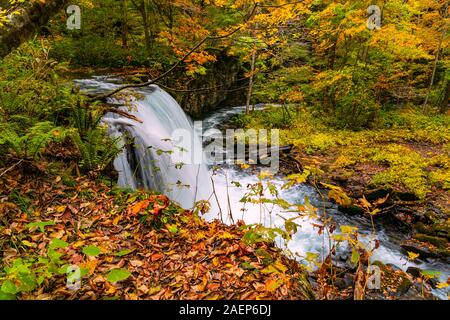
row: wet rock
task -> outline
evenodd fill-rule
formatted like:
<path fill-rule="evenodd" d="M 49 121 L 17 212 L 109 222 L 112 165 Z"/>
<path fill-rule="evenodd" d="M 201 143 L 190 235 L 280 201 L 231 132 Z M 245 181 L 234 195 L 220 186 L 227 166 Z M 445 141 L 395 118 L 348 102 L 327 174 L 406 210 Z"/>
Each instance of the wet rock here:
<path fill-rule="evenodd" d="M 346 185 L 348 181 L 348 178 L 341 175 L 334 175 L 330 177 L 332 178 L 331 179 L 337 183 L 342 186 Z"/>
<path fill-rule="evenodd" d="M 346 273 L 343 278 L 340 278 L 336 279 L 335 284 L 340 290 L 344 290 L 352 286 L 353 286 L 354 280 L 354 279 L 352 275 L 348 273 Z"/>
<path fill-rule="evenodd" d="M 405 277 L 401 277 L 401 281 L 397 288 L 397 291 L 398 295 L 405 295 L 409 290 L 413 284 L 412 281 Z"/>
<path fill-rule="evenodd" d="M 406 272 L 411 275 L 415 278 L 420 278 L 425 280 L 427 284 L 429 284 L 432 288 L 436 288 L 436 287 L 439 282 L 439 281 L 438 277 L 424 277 L 420 268 L 414 267 L 411 266 L 410 268 L 409 266 Z"/>
<path fill-rule="evenodd" d="M 430 294 L 428 289 L 424 289 L 424 294 L 422 294 L 422 290 L 421 285 L 417 284 L 419 283 L 415 283 L 409 287 L 408 291 L 400 295 L 399 300 L 435 300 L 436 298 Z"/>
<path fill-rule="evenodd" d="M 338 257 L 336 257 L 338 261 L 345 262 L 347 262 L 350 256 L 348 253 L 342 253 L 338 255 L 336 256 Z"/>
<path fill-rule="evenodd" d="M 372 190 L 368 192 L 365 193 L 365 198 L 369 201 L 374 201 L 381 198 L 385 198 L 389 193 L 390 192 L 389 190 L 381 189 L 375 189 L 377 190 Z"/>
<path fill-rule="evenodd" d="M 407 300 L 411 300 L 434 299 L 434 298 L 430 293 L 430 287 L 426 284 L 422 288 L 422 284 L 415 280 L 409 274 L 402 271 L 389 265 L 385 265 L 379 261 L 375 261 L 373 264 L 381 268 L 381 291 L 388 294 L 392 299 Z M 372 298 L 376 298 L 380 294 L 372 293 Z"/>
<path fill-rule="evenodd" d="M 363 209 L 359 207 L 354 205 L 349 205 L 351 206 L 339 206 L 338 209 L 342 212 L 346 214 L 353 215 L 357 215 L 365 213 Z"/>
<path fill-rule="evenodd" d="M 434 231 L 437 236 L 444 237 L 449 241 L 450 241 L 450 223 L 447 221 L 442 221 L 444 222 L 435 223 L 432 227 Z"/>
<path fill-rule="evenodd" d="M 421 276 L 421 269 L 419 268 L 410 266 L 410 267 L 407 268 L 406 272 L 416 278 L 422 277 Z"/>
<path fill-rule="evenodd" d="M 430 243 L 436 247 L 437 249 L 442 250 L 444 254 L 447 247 L 448 242 L 447 239 L 435 236 L 432 236 L 424 234 L 414 234 L 413 238 L 422 242 Z"/>
<path fill-rule="evenodd" d="M 245 96 L 244 91 L 238 91 L 230 92 L 226 89 L 234 88 L 242 71 L 238 59 L 228 56 L 223 52 L 219 52 L 217 62 L 211 63 L 205 75 L 198 76 L 189 83 L 189 88 L 193 91 L 185 92 L 171 92 L 180 104 L 185 112 L 195 118 L 200 117 L 206 113 L 217 109 L 224 105 L 242 105 L 245 101 Z M 169 79 L 168 87 L 176 87 L 179 79 Z M 219 87 L 221 89 L 204 91 L 203 90 L 195 91 L 197 89 L 206 87 L 214 88 Z"/>
<path fill-rule="evenodd" d="M 403 201 L 416 201 L 420 200 L 414 193 L 406 192 L 395 192 L 395 197 L 400 200 Z"/>
<path fill-rule="evenodd" d="M 427 226 L 422 222 L 417 222 L 414 226 L 414 227 L 418 232 L 419 233 L 425 234 L 433 236 L 434 235 L 436 235 L 436 233 L 431 226 Z"/>
<path fill-rule="evenodd" d="M 439 258 L 442 256 L 434 250 L 430 246 L 416 240 L 412 239 L 409 239 L 404 241 L 401 245 L 401 247 L 405 252 L 410 251 L 419 254 L 421 258 Z"/>

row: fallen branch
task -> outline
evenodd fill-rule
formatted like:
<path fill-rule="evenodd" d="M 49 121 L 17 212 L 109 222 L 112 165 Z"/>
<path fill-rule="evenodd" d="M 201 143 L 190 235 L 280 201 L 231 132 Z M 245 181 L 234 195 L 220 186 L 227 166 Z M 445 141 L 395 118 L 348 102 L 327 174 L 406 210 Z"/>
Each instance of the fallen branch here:
<path fill-rule="evenodd" d="M 0 178 L 1 177 L 7 173 L 8 172 L 12 170 L 17 166 L 21 164 L 24 160 L 25 159 L 20 159 L 20 160 L 10 167 L 8 168 L 0 174 Z"/>
<path fill-rule="evenodd" d="M 136 121 L 140 123 L 143 123 L 143 121 L 133 115 L 130 114 L 122 110 L 117 109 L 113 108 L 109 108 L 104 110 L 106 111 L 104 112 L 109 112 L 117 114 L 126 118 L 128 118 L 132 120 Z"/>

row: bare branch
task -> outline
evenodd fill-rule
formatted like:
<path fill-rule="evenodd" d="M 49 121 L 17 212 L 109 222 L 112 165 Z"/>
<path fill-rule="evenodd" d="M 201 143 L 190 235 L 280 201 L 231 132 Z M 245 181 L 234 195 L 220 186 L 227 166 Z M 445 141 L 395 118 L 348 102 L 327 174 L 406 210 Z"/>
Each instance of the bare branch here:
<path fill-rule="evenodd" d="M 131 88 L 140 88 L 148 86 L 155 83 L 170 74 L 174 70 L 192 54 L 206 42 L 210 40 L 217 40 L 226 38 L 231 36 L 237 32 L 242 29 L 242 25 L 223 35 L 219 36 L 208 36 L 204 38 L 199 42 L 188 52 L 179 60 L 174 64 L 165 72 L 156 78 L 146 82 L 138 84 L 130 84 L 124 85 L 106 94 L 96 96 L 90 99 L 91 101 L 98 100 L 103 100 L 116 94 L 123 90 Z M 248 22 L 252 18 L 256 11 L 259 5 L 257 2 L 253 7 L 248 16 L 244 22 Z"/>

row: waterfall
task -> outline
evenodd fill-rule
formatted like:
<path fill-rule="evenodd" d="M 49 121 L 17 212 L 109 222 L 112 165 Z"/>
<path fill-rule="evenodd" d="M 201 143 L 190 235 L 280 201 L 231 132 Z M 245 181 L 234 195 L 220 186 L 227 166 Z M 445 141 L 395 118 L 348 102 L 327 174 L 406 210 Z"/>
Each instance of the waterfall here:
<path fill-rule="evenodd" d="M 219 207 L 212 195 L 211 177 L 214 179 L 216 193 L 221 209 L 224 213 L 232 212 L 236 219 L 242 218 L 247 224 L 258 223 L 268 226 L 283 226 L 286 218 L 295 218 L 297 213 L 275 209 L 270 216 L 262 216 L 259 205 L 250 203 L 244 204 L 240 200 L 247 191 L 247 186 L 255 183 L 259 180 L 254 173 L 245 171 L 236 166 L 222 165 L 223 171 L 211 176 L 205 164 L 177 166 L 172 160 L 170 154 L 158 150 L 168 151 L 174 149 L 173 141 L 168 140 L 176 129 L 186 129 L 199 144 L 200 139 L 195 133 L 191 122 L 179 105 L 170 95 L 155 85 L 138 91 L 143 97 L 131 102 L 132 109 L 120 107 L 143 122 L 142 123 L 111 113 L 106 115 L 102 120 L 109 125 L 109 133 L 119 140 L 123 150 L 115 160 L 114 165 L 119 174 L 118 184 L 123 187 L 142 188 L 159 191 L 179 203 L 185 208 L 190 209 L 196 200 L 210 200 L 212 209 L 204 218 L 210 220 L 217 219 Z M 371 240 L 372 224 L 369 220 L 359 217 L 344 215 L 339 211 L 337 206 L 320 198 L 315 189 L 307 185 L 301 185 L 285 190 L 280 187 L 286 182 L 280 177 L 273 177 L 272 182 L 279 191 L 282 198 L 292 203 L 304 204 L 306 195 L 313 206 L 319 208 L 324 207 L 338 225 L 352 225 L 358 228 L 360 241 L 369 246 Z M 371 257 L 372 261 L 379 260 L 385 263 L 390 263 L 404 270 L 411 266 L 432 270 L 441 270 L 442 274 L 439 281 L 445 282 L 449 275 L 448 265 L 439 261 L 425 262 L 409 261 L 401 251 L 399 244 L 402 239 L 395 228 L 387 228 L 380 224 L 376 224 L 377 236 L 380 241 L 380 246 Z M 303 257 L 309 252 L 319 254 L 323 253 L 323 236 L 318 234 L 315 220 L 305 217 L 296 221 L 301 228 L 289 243 L 289 250 Z M 83 89 L 92 93 L 105 93 L 118 87 L 117 83 L 110 82 L 115 78 L 95 77 L 93 79 L 75 80 Z M 219 110 L 205 119 L 202 127 L 206 130 L 215 128 L 232 116 L 245 111 L 245 107 L 240 106 Z M 447 298 L 446 288 L 432 291 L 443 300 Z M 110 102 L 122 105 L 125 103 L 111 99 Z M 240 186 L 230 182 L 239 181 Z"/>
<path fill-rule="evenodd" d="M 106 114 L 102 121 L 108 124 L 110 135 L 118 139 L 119 143 L 123 150 L 114 161 L 114 166 L 119 175 L 118 181 L 119 187 L 129 187 L 135 189 L 143 188 L 157 191 L 165 194 L 185 208 L 191 208 L 196 201 L 209 199 L 212 189 L 208 170 L 205 164 L 186 164 L 174 163 L 172 154 L 177 146 L 171 139 L 174 130 L 183 129 L 191 133 L 194 142 L 200 145 L 200 138 L 194 131 L 192 123 L 180 106 L 169 94 L 154 84 L 148 88 L 138 91 L 144 98 L 131 102 L 131 107 L 120 107 L 143 122 L 140 122 L 119 116 L 112 113 Z"/>

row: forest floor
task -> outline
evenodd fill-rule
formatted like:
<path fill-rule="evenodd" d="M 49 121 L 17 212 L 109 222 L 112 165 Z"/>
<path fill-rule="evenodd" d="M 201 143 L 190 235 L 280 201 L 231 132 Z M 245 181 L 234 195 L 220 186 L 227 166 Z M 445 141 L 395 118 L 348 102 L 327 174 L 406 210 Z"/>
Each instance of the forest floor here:
<path fill-rule="evenodd" d="M 281 250 L 268 243 L 247 244 L 242 240 L 245 232 L 240 225 L 227 226 L 218 221 L 206 222 L 196 213 L 184 210 L 173 204 L 163 195 L 114 189 L 102 182 L 84 177 L 70 178 L 39 173 L 30 174 L 29 169 L 23 167 L 12 170 L 1 178 L 0 216 L 2 223 L 0 227 L 0 245 L 3 257 L 0 266 L 3 271 L 1 298 L 41 299 L 314 299 L 304 267 L 295 261 L 285 257 Z M 71 290 L 68 283 L 75 286 L 78 282 L 67 273 L 68 265 L 80 268 L 81 284 L 76 290 Z"/>
<path fill-rule="evenodd" d="M 285 253 L 271 242 L 247 243 L 244 235 L 248 230 L 242 221 L 228 226 L 218 221 L 207 222 L 201 217 L 203 206 L 192 211 L 182 209 L 164 196 L 148 192 L 117 189 L 108 177 L 77 176 L 68 163 L 49 163 L 43 160 L 39 164 L 23 162 L 1 171 L 0 184 L 0 245 L 2 256 L 0 263 L 0 299 L 252 299 L 354 299 L 357 279 L 361 279 L 361 268 L 338 269 L 325 262 L 317 271 L 310 270 L 298 262 L 287 257 Z M 364 290 L 365 299 L 431 299 L 429 284 L 400 270 L 380 264 L 383 280 L 381 290 Z M 69 155 L 73 152 L 67 150 L 57 153 Z"/>

